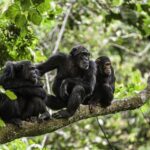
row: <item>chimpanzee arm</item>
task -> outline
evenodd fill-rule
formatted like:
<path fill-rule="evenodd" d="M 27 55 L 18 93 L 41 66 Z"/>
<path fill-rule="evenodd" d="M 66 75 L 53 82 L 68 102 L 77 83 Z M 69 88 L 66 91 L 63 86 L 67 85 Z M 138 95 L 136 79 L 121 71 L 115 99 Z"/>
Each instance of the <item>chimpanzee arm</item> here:
<path fill-rule="evenodd" d="M 7 80 L 7 83 L 6 81 L 0 84 L 6 89 L 9 89 L 12 88 L 10 89 L 17 88 L 15 89 L 19 88 L 32 87 L 36 88 L 34 87 L 43 87 L 43 83 L 41 82 L 34 83 L 31 81 L 25 80 L 19 79 L 21 80 L 17 79 L 10 79 L 12 80 Z"/>
<path fill-rule="evenodd" d="M 44 73 L 45 73 L 54 69 L 59 68 L 59 66 L 60 66 L 64 63 L 67 58 L 67 55 L 62 53 L 57 53 L 59 54 L 56 54 L 52 56 L 45 62 L 38 64 L 36 67 L 40 72 L 41 77 Z"/>
<path fill-rule="evenodd" d="M 66 89 L 66 85 L 71 84 L 75 85 L 73 86 L 78 85 L 80 85 L 84 88 L 86 93 L 89 95 L 91 95 L 95 87 L 96 81 L 96 67 L 95 63 L 91 61 L 90 64 L 89 70 L 86 72 L 84 77 L 82 78 L 79 77 L 75 78 L 68 78 L 64 80 L 63 81 L 61 87 L 61 92 L 63 96 L 65 92 L 66 94 L 67 87 Z"/>
<path fill-rule="evenodd" d="M 90 65 L 88 70 L 86 74 L 85 72 L 85 75 L 82 80 L 81 78 L 78 82 L 76 80 L 76 83 L 84 87 L 84 88 L 86 92 L 87 93 L 89 94 L 87 95 L 92 94 L 93 91 L 95 87 L 96 81 L 96 72 L 97 68 L 96 70 L 96 64 L 92 61 L 90 61 Z"/>
<path fill-rule="evenodd" d="M 24 97 L 39 97 L 43 99 L 45 99 L 46 95 L 46 91 L 42 88 L 38 88 L 34 87 L 36 88 L 32 87 L 23 87 L 24 88 L 9 89 L 12 91 L 17 95 Z"/>
<path fill-rule="evenodd" d="M 3 84 L 1 85 L 5 88 L 4 89 L 13 91 L 17 95 L 24 96 L 22 97 L 33 96 L 31 97 L 37 96 L 43 98 L 45 98 L 46 94 L 45 90 L 43 88 L 43 84 L 40 82 L 39 82 L 35 84 L 30 81 L 24 80 L 17 80 L 13 79 L 15 80 L 12 79 L 10 82 L 6 82 Z"/>

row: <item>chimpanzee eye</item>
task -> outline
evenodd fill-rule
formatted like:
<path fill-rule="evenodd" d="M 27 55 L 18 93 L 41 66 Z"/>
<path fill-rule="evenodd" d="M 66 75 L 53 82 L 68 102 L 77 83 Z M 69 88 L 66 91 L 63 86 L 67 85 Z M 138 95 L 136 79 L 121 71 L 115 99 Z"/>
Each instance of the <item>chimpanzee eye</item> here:
<path fill-rule="evenodd" d="M 35 66 L 31 66 L 30 69 L 31 70 L 35 70 L 36 69 Z"/>
<path fill-rule="evenodd" d="M 105 66 L 110 66 L 111 64 L 112 63 L 109 62 L 105 63 Z"/>

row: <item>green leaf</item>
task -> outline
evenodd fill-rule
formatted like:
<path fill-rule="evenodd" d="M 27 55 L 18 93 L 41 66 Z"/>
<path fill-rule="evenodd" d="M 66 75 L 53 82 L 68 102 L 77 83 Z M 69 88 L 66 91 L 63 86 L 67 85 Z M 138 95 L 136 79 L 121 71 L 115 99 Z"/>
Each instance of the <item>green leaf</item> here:
<path fill-rule="evenodd" d="M 31 11 L 29 11 L 28 17 L 29 21 L 30 21 L 36 25 L 39 25 L 41 23 L 42 19 L 42 17 L 40 13 L 38 13 L 40 12 L 36 10 L 38 9 L 31 9 Z"/>
<path fill-rule="evenodd" d="M 3 127 L 5 127 L 6 126 L 3 120 L 0 118 L 0 128 Z"/>
<path fill-rule="evenodd" d="M 122 4 L 123 2 L 123 0 L 113 0 L 112 4 L 115 6 L 118 6 Z"/>
<path fill-rule="evenodd" d="M 0 91 L 1 93 L 5 93 L 5 91 L 3 87 L 1 85 L 0 87 Z"/>
<path fill-rule="evenodd" d="M 34 5 L 38 5 L 44 2 L 44 0 L 32 0 L 32 1 Z"/>
<path fill-rule="evenodd" d="M 31 0 L 20 0 L 20 3 L 23 10 L 29 10 L 30 6 L 32 5 Z"/>
<path fill-rule="evenodd" d="M 25 15 L 19 14 L 18 14 L 15 19 L 15 22 L 17 26 L 23 28 L 21 27 L 26 27 L 27 23 L 27 21 Z"/>
<path fill-rule="evenodd" d="M 150 20 L 149 16 L 144 19 L 144 23 L 143 28 L 147 36 L 149 36 L 150 34 Z"/>
<path fill-rule="evenodd" d="M 14 94 L 15 93 L 9 90 L 5 90 L 7 91 L 5 92 L 8 97 L 12 100 L 16 100 L 17 98 L 18 97 Z"/>
<path fill-rule="evenodd" d="M 36 51 L 36 55 L 35 60 L 36 62 L 40 62 L 44 60 L 46 60 L 46 56 L 42 55 L 40 51 Z"/>
<path fill-rule="evenodd" d="M 11 19 L 13 19 L 17 16 L 16 15 L 20 13 L 20 7 L 16 4 L 14 4 L 10 6 L 9 7 L 5 12 L 5 16 Z"/>
<path fill-rule="evenodd" d="M 37 10 L 38 9 L 40 13 L 42 13 L 46 11 L 50 10 L 50 4 L 49 0 L 44 0 L 46 1 L 37 6 Z"/>

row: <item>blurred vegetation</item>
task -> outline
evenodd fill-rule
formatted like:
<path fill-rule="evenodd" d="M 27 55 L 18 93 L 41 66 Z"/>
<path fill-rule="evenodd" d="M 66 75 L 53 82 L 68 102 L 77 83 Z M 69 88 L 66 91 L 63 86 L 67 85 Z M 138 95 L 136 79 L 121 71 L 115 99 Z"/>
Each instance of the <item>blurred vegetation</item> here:
<path fill-rule="evenodd" d="M 68 53 L 74 45 L 81 44 L 88 48 L 92 55 L 90 59 L 94 59 L 101 55 L 107 55 L 111 58 L 116 74 L 116 80 L 117 78 L 115 97 L 117 99 L 132 96 L 141 90 L 145 88 L 147 76 L 149 75 L 150 69 L 150 0 L 80 0 L 78 1 L 74 1 L 66 26 L 59 49 L 62 52 Z M 0 0 L 0 64 L 1 70 L 7 60 L 20 60 L 27 59 L 35 62 L 39 62 L 43 61 L 51 55 L 55 46 L 55 43 L 58 37 L 69 3 L 73 1 L 61 0 Z M 0 149 L 5 150 L 35 149 L 70 150 L 78 149 L 81 150 L 104 150 L 110 149 L 104 136 L 100 129 L 99 125 L 95 117 L 75 124 L 74 124 L 50 134 L 33 138 L 23 138 L 1 146 Z M 149 150 L 150 144 L 150 104 L 148 103 L 139 109 L 106 116 L 99 117 L 99 121 L 102 125 L 114 150 L 122 150 L 126 149 L 131 150 Z M 44 145 L 41 144 L 45 140 Z M 2 119 L 0 124 L 3 124 Z"/>

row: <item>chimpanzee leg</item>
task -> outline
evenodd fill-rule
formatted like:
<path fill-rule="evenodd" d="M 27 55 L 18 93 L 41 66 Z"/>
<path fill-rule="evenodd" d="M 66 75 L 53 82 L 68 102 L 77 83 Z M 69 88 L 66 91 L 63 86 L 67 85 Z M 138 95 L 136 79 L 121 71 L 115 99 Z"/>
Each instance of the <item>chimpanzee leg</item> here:
<path fill-rule="evenodd" d="M 5 96 L 1 98 L 5 98 L 4 99 L 0 99 L 1 104 L 0 105 L 0 115 L 1 117 L 5 122 L 14 124 L 18 126 L 22 125 L 21 124 L 20 112 L 20 108 L 18 104 L 18 100 L 12 101 Z"/>
<path fill-rule="evenodd" d="M 105 84 L 105 86 L 104 84 L 101 91 L 100 100 L 100 104 L 102 107 L 106 107 L 110 105 L 111 105 L 111 101 L 113 100 L 113 91 L 111 87 L 109 85 Z"/>
<path fill-rule="evenodd" d="M 69 99 L 68 103 L 67 108 L 66 110 L 62 110 L 54 114 L 53 115 L 54 118 L 68 118 L 74 115 L 74 114 L 78 108 L 79 106 L 82 102 L 85 95 L 85 91 L 83 87 L 79 85 L 78 85 L 74 87 L 70 96 Z"/>
<path fill-rule="evenodd" d="M 47 120 L 51 118 L 51 117 L 48 111 L 47 112 L 45 101 L 47 100 L 43 101 L 45 100 L 39 98 L 38 101 L 40 107 L 39 108 L 38 112 L 40 113 L 39 120 L 43 121 L 41 120 Z"/>
<path fill-rule="evenodd" d="M 53 110 L 57 110 L 61 109 L 65 107 L 67 107 L 67 100 L 68 99 L 64 100 L 52 95 L 48 95 L 46 102 L 46 104 L 49 108 Z"/>
<path fill-rule="evenodd" d="M 33 102 L 31 98 L 30 102 L 28 102 L 26 103 L 26 107 L 22 113 L 22 115 L 21 115 L 23 120 L 29 119 L 29 118 L 33 116 L 34 112 L 34 107 L 35 107 Z"/>

